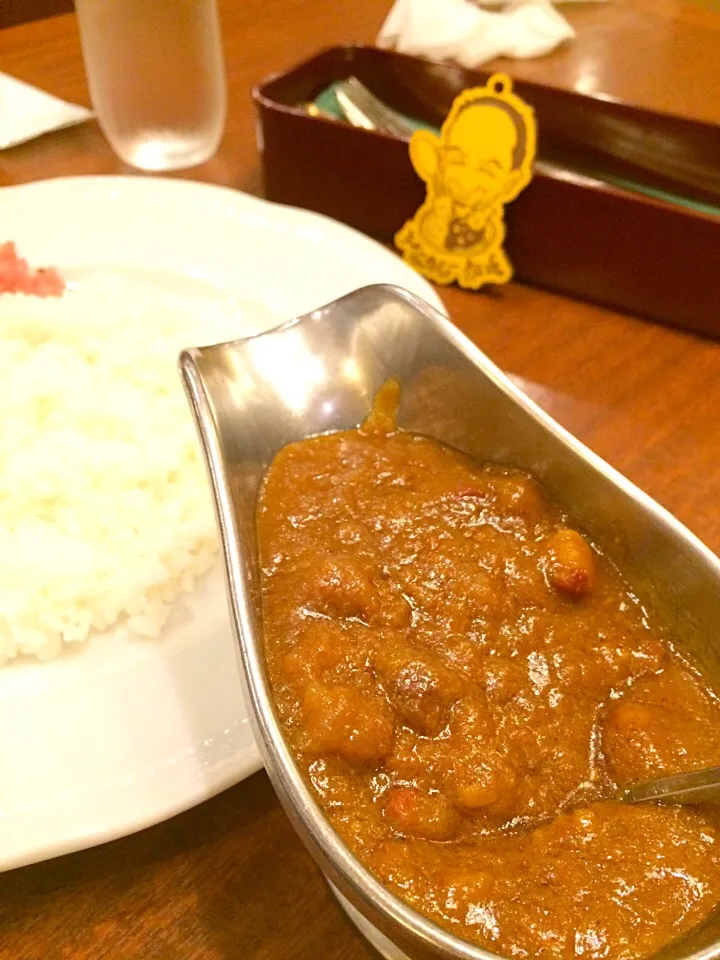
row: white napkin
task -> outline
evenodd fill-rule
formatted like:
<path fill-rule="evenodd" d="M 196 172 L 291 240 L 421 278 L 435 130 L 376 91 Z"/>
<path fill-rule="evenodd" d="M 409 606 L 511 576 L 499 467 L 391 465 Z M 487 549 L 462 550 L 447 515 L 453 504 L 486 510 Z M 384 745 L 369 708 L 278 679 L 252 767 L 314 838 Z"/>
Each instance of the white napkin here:
<path fill-rule="evenodd" d="M 401 53 L 423 56 L 438 60 L 451 59 L 466 67 L 475 67 L 499 57 L 529 58 L 541 56 L 553 51 L 561 42 L 575 38 L 575 32 L 569 23 L 553 6 L 550 0 L 517 0 L 499 13 L 482 9 L 470 0 L 396 0 L 378 35 L 377 42 L 380 47 L 393 48 Z"/>
<path fill-rule="evenodd" d="M 79 123 L 92 117 L 92 112 L 86 108 L 68 103 L 42 91 L 13 77 L 0 73 L 0 150 L 34 138 L 44 133 Z"/>

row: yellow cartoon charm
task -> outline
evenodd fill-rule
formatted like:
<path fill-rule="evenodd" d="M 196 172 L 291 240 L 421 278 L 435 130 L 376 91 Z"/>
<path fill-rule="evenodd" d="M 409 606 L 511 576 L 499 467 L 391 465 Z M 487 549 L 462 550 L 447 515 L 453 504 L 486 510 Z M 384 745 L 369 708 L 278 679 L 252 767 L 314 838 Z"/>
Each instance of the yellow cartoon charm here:
<path fill-rule="evenodd" d="M 455 99 L 438 137 L 427 130 L 414 132 L 410 142 L 410 157 L 414 168 L 427 185 L 426 201 L 396 235 L 395 241 L 409 264 L 436 282 L 446 284 L 456 281 L 463 287 L 477 289 L 486 283 L 505 283 L 512 277 L 512 268 L 504 252 L 504 205 L 513 200 L 530 181 L 536 145 L 536 126 L 532 109 L 513 93 L 510 77 L 495 73 L 485 86 L 466 90 Z"/>

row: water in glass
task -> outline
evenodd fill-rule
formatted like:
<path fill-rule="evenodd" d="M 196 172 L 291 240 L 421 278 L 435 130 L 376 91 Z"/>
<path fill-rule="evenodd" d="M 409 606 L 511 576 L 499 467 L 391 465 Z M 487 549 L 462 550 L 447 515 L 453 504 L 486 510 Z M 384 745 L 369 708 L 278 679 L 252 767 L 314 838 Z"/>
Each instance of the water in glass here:
<path fill-rule="evenodd" d="M 215 153 L 224 129 L 226 109 L 226 85 L 216 0 L 76 0 L 85 63 L 93 106 L 106 137 L 119 157 L 132 166 L 151 171 L 179 169 L 202 163 Z"/>

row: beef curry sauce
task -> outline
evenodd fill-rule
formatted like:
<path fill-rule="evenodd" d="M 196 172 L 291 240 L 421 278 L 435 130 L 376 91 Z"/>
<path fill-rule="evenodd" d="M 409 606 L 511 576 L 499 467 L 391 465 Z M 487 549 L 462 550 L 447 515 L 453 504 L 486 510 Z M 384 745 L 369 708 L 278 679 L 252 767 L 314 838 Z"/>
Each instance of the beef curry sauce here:
<path fill-rule="evenodd" d="M 514 470 L 479 463 L 432 440 L 400 431 L 380 406 L 361 429 L 303 440 L 280 451 L 266 476 L 258 511 L 267 663 L 274 697 L 287 740 L 320 805 L 341 837 L 374 874 L 407 903 L 462 938 L 509 957 L 621 959 L 648 957 L 704 920 L 720 902 L 720 826 L 712 809 L 649 805 L 625 806 L 612 801 L 621 787 L 653 777 L 720 763 L 720 708 L 699 671 L 675 653 L 664 631 L 646 612 L 616 568 L 574 528 L 532 477 Z"/>

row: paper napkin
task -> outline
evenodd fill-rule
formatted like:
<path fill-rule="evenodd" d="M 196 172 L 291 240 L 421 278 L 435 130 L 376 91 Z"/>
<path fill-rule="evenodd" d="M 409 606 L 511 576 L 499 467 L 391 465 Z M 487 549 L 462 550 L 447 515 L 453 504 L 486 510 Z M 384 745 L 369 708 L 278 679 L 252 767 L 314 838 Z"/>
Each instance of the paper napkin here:
<path fill-rule="evenodd" d="M 498 57 L 529 58 L 542 56 L 552 51 L 561 43 L 575 38 L 575 31 L 549 0 L 517 0 L 498 13 L 483 9 L 469 0 L 396 0 L 378 35 L 378 46 L 394 49 L 401 53 L 423 56 L 439 60 L 451 59 L 466 67 L 475 67 Z"/>
<path fill-rule="evenodd" d="M 92 117 L 92 112 L 86 108 L 65 102 L 13 77 L 0 73 L 0 150 L 32 139 L 50 131 L 79 123 Z"/>

